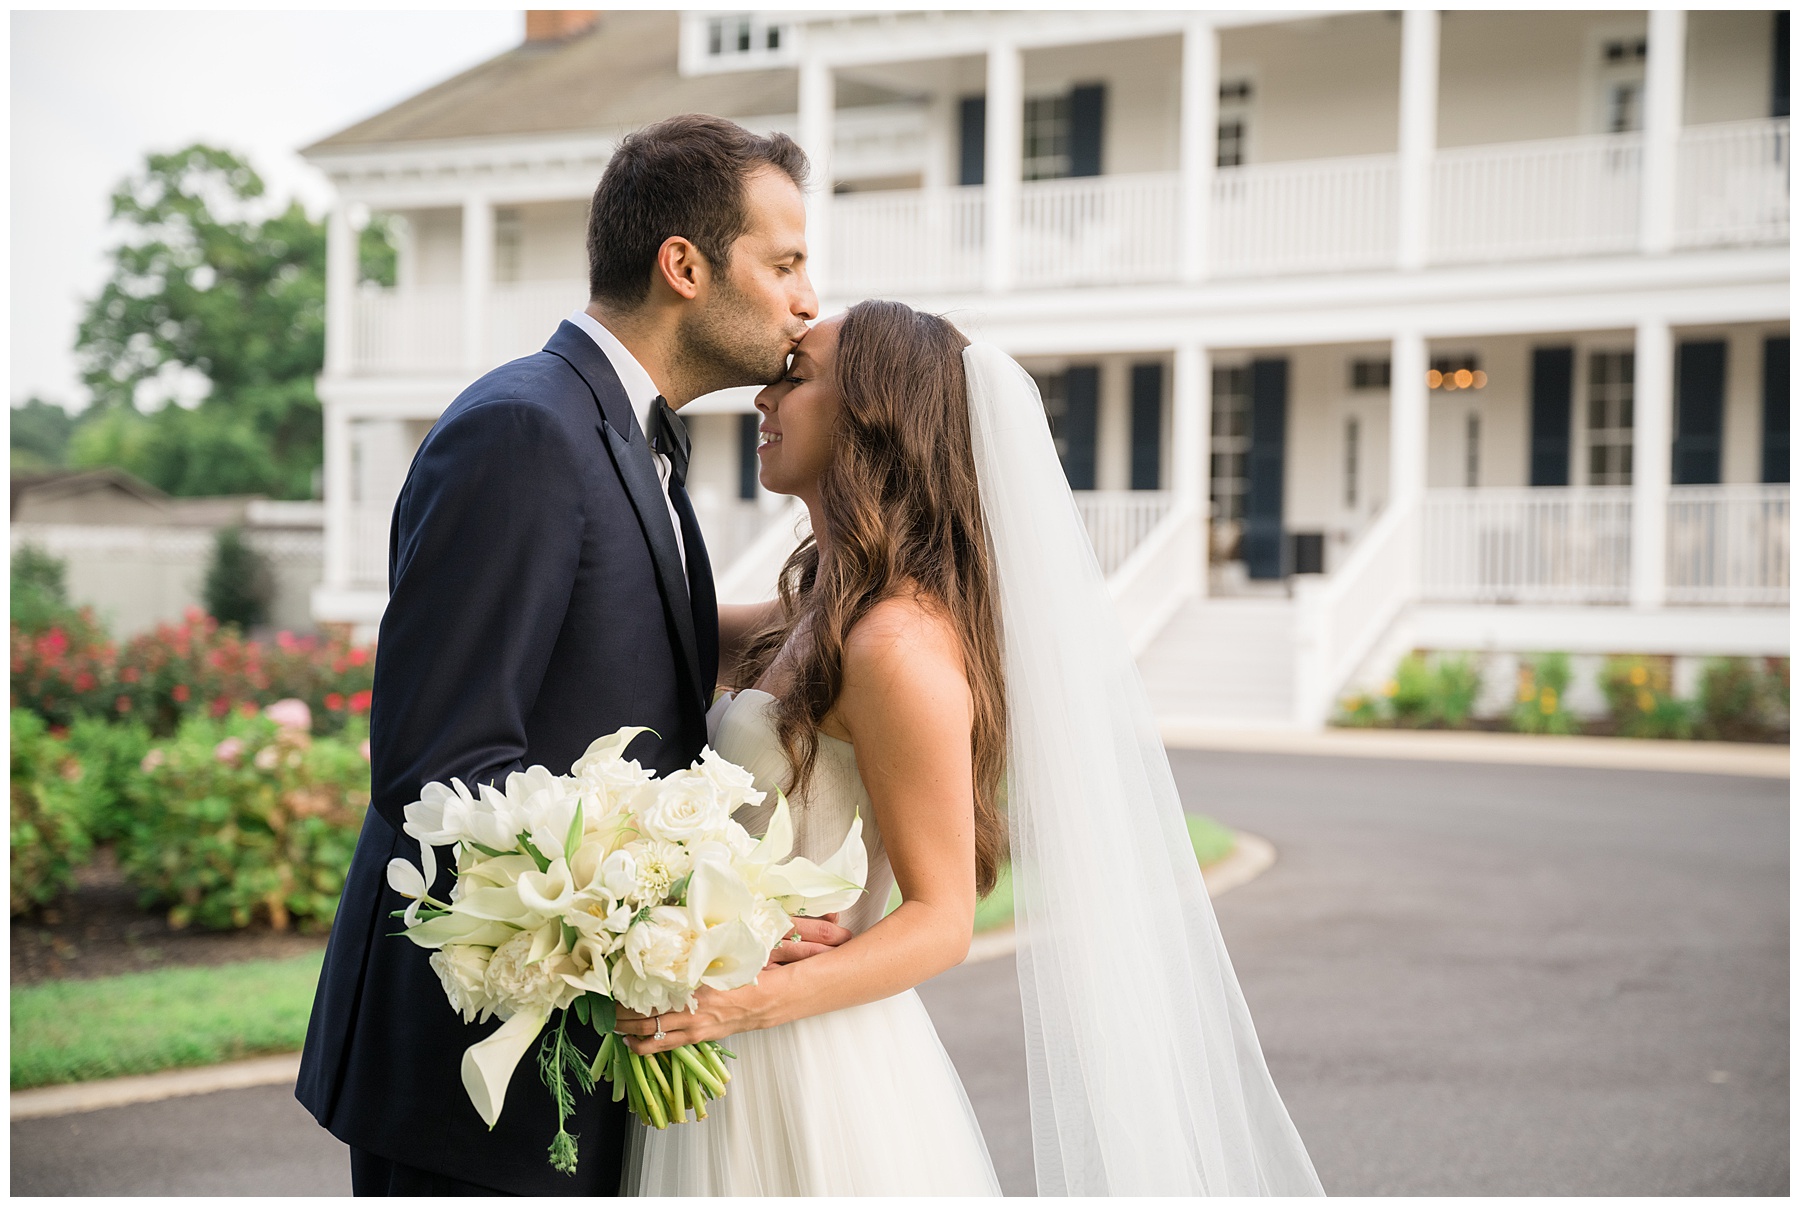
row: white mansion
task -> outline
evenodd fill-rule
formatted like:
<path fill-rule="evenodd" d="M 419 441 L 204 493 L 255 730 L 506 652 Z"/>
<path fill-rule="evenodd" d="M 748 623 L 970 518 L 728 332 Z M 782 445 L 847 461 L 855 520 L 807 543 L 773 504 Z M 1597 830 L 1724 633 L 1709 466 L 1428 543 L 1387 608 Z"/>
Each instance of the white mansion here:
<path fill-rule="evenodd" d="M 810 201 L 814 276 L 826 313 L 878 294 L 940 312 L 1020 358 L 1039 378 L 1066 469 L 1163 716 L 1221 725 L 1319 726 L 1347 687 L 1384 677 L 1404 649 L 1771 655 L 1788 652 L 1788 81 L 1786 12 L 688 12 L 530 13 L 523 45 L 305 150 L 342 200 L 330 221 L 326 427 L 327 556 L 315 616 L 372 627 L 384 606 L 390 508 L 424 432 L 465 384 L 495 364 L 539 348 L 562 317 L 585 302 L 585 206 L 614 142 L 627 130 L 680 111 L 706 111 L 796 135 L 829 185 Z M 765 594 L 795 535 L 786 501 L 758 497 L 749 391 L 695 402 L 692 484 L 725 598 Z M 393 216 L 401 244 L 396 288 L 358 282 L 355 228 L 373 211 Z"/>

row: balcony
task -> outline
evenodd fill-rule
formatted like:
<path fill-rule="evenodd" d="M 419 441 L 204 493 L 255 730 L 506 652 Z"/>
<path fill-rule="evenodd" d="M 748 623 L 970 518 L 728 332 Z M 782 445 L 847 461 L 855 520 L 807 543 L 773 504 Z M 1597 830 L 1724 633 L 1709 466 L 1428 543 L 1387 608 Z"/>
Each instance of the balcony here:
<path fill-rule="evenodd" d="M 1439 150 L 1432 164 L 1428 265 L 1446 266 L 1629 254 L 1639 246 L 1643 136 L 1630 133 Z M 1395 267 L 1399 240 L 1398 157 L 1379 155 L 1222 168 L 1213 174 L 1207 216 L 1208 277 L 1223 280 L 1375 271 Z M 1012 289 L 1023 290 L 1175 283 L 1185 206 L 1176 172 L 1026 182 L 1021 185 L 1014 220 Z M 985 288 L 985 190 L 980 186 L 844 194 L 831 201 L 828 294 L 837 298 L 965 294 Z M 585 283 L 573 279 L 492 284 L 480 345 L 466 345 L 461 286 L 437 285 L 403 291 L 366 288 L 354 298 L 351 345 L 353 374 L 408 375 L 482 368 L 536 350 L 559 319 L 585 302 Z M 1788 239 L 1789 124 L 1782 118 L 1689 127 L 1681 135 L 1677 158 L 1674 244 L 1683 249 L 1781 245 Z"/>

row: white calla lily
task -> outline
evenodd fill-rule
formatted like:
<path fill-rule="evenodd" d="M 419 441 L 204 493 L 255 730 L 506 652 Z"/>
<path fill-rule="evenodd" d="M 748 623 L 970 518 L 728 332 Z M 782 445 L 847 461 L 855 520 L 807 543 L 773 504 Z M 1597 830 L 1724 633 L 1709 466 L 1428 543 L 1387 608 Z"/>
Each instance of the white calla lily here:
<path fill-rule="evenodd" d="M 467 944 L 491 947 L 498 947 L 519 932 L 520 928 L 503 922 L 473 917 L 459 912 L 451 912 L 419 923 L 404 931 L 405 937 L 422 947 L 435 948 L 451 944 Z"/>
<path fill-rule="evenodd" d="M 567 862 L 559 857 L 544 872 L 530 871 L 520 875 L 516 887 L 520 903 L 530 910 L 546 915 L 559 915 L 571 908 L 574 892 L 572 880 Z"/>
<path fill-rule="evenodd" d="M 799 856 L 764 871 L 760 886 L 766 894 L 777 899 L 789 914 L 816 916 L 848 908 L 863 894 L 867 875 L 867 856 L 861 840 L 861 819 L 859 815 L 853 822 L 844 842 L 837 851 L 821 865 Z"/>
<path fill-rule="evenodd" d="M 472 1104 L 490 1129 L 495 1126 L 503 1108 L 506 1091 L 518 1064 L 542 1030 L 548 1018 L 548 1014 L 520 1012 L 514 1015 L 489 1037 L 473 1045 L 465 1051 L 461 1064 L 462 1081 Z"/>
<path fill-rule="evenodd" d="M 695 941 L 689 960 L 689 976 L 699 983 L 718 990 L 736 989 L 753 982 L 766 962 L 768 950 L 751 926 L 741 918 L 705 930 Z"/>
<path fill-rule="evenodd" d="M 623 727 L 610 735 L 596 739 L 573 765 L 572 772 L 575 776 L 580 777 L 601 769 L 604 765 L 621 759 L 623 752 L 637 736 L 650 731 L 648 727 Z"/>

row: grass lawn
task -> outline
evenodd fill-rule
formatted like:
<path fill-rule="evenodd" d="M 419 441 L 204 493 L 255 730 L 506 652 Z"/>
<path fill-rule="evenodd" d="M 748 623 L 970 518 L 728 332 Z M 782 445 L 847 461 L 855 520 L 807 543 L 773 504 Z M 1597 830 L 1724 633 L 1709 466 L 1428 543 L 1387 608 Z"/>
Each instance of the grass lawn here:
<path fill-rule="evenodd" d="M 222 966 L 175 968 L 87 980 L 51 982 L 11 988 L 11 1086 L 12 1090 L 214 1064 L 264 1053 L 297 1051 L 302 1045 L 323 953 L 314 953 L 289 959 L 241 962 Z M 1203 867 L 1230 854 L 1233 832 L 1208 818 L 1189 814 L 1186 821 L 1198 860 Z M 1010 872 L 1004 865 L 995 891 L 978 904 L 974 928 L 978 933 L 1011 923 L 1014 908 Z M 889 907 L 899 904 L 897 889 Z"/>
<path fill-rule="evenodd" d="M 211 967 L 174 968 L 87 980 L 51 982 L 11 989 L 11 1089 L 18 1089 L 213 1064 L 259 1054 L 297 1051 L 302 1045 L 323 953 L 281 960 L 244 962 Z"/>

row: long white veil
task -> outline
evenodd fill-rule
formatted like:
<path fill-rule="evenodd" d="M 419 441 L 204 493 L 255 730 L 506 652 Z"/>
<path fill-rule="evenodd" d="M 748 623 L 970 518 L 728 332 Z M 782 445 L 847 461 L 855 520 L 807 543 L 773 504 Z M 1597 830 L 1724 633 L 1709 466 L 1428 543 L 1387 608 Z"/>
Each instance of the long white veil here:
<path fill-rule="evenodd" d="M 1190 845 L 1172 773 L 1140 678 L 1057 457 L 1035 383 L 1019 365 L 992 345 L 974 344 L 964 351 L 976 469 L 998 587 L 1009 718 L 1007 790 L 1016 916 L 1023 937 L 1017 968 L 1024 1011 L 1036 1172 L 1040 1195 L 1322 1195 L 1310 1158 L 1273 1084 Z"/>

